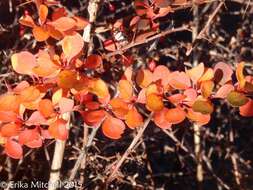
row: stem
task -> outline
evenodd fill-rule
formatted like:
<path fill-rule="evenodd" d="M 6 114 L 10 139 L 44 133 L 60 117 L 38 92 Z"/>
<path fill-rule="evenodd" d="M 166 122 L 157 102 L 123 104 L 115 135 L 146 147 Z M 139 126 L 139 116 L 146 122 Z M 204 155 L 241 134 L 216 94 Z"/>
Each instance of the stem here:
<path fill-rule="evenodd" d="M 202 189 L 203 175 L 202 159 L 201 148 L 201 135 L 200 126 L 194 123 L 193 127 L 194 129 L 194 150 L 197 162 L 196 174 L 196 178 L 198 183 L 198 189 Z"/>
<path fill-rule="evenodd" d="M 50 176 L 48 184 L 48 190 L 56 190 L 58 185 L 57 185 L 60 181 L 60 170 L 62 165 L 64 154 L 65 147 L 66 143 L 66 141 L 56 140 L 54 153 L 52 162 Z M 69 126 L 70 120 L 70 113 L 67 113 L 63 114 L 62 118 L 68 121 L 67 127 L 70 128 L 70 124 Z"/>
<path fill-rule="evenodd" d="M 84 146 L 76 162 L 69 178 L 69 181 L 75 180 L 74 179 L 79 168 L 83 160 L 85 159 L 86 155 L 86 154 L 88 150 L 92 144 L 92 142 L 95 136 L 97 131 L 100 128 L 98 126 L 94 127 L 90 135 L 87 143 L 86 146 Z"/>
<path fill-rule="evenodd" d="M 111 182 L 116 176 L 118 172 L 118 171 L 123 163 L 131 152 L 136 148 L 138 148 L 134 145 L 136 145 L 144 132 L 152 118 L 153 114 L 154 113 L 151 113 L 144 123 L 142 127 L 139 130 L 137 134 L 134 138 L 129 146 L 120 159 L 117 163 L 109 177 L 108 176 L 107 182 Z"/>

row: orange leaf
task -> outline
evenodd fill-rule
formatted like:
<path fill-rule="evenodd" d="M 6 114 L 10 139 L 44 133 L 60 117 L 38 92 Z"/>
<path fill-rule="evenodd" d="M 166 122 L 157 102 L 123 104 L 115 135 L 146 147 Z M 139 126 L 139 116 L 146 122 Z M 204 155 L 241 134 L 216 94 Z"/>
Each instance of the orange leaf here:
<path fill-rule="evenodd" d="M 82 36 L 78 33 L 73 34 L 75 35 L 68 35 L 63 38 L 62 43 L 61 41 L 63 51 L 65 56 L 66 56 L 67 60 L 69 61 L 76 56 L 82 51 L 84 44 L 84 42 Z"/>
<path fill-rule="evenodd" d="M 196 124 L 200 125 L 204 125 L 208 123 L 209 122 L 211 117 L 210 118 L 210 114 L 203 114 L 199 112 L 195 112 L 191 109 L 188 109 L 187 115 L 187 119 L 188 118 L 194 122 L 196 122 Z"/>
<path fill-rule="evenodd" d="M 34 55 L 29 52 L 25 51 L 21 51 L 23 52 L 17 53 L 12 55 L 11 60 L 12 66 L 15 71 L 20 74 L 26 74 L 31 75 L 33 73 L 33 69 L 36 65 L 37 66 L 36 60 Z"/>
<path fill-rule="evenodd" d="M 96 95 L 100 98 L 103 98 L 108 96 L 109 95 L 109 91 L 107 86 L 105 82 L 101 79 L 94 79 L 91 84 L 90 89 L 91 92 Z"/>
<path fill-rule="evenodd" d="M 57 40 L 59 40 L 63 38 L 63 33 L 56 29 L 51 25 L 46 25 L 46 28 L 48 32 L 51 37 Z"/>
<path fill-rule="evenodd" d="M 0 121 L 3 122 L 11 122 L 16 121 L 18 117 L 17 113 L 10 111 L 0 111 Z"/>
<path fill-rule="evenodd" d="M 115 118 L 111 116 L 108 116 L 105 120 L 102 125 L 102 130 L 105 136 L 107 136 L 109 138 L 114 139 L 118 139 L 122 137 L 120 136 L 124 133 L 125 127 L 124 121 L 123 123 L 120 119 Z"/>
<path fill-rule="evenodd" d="M 183 102 L 183 100 L 187 97 L 185 95 L 179 94 L 175 94 L 173 95 L 172 95 L 166 98 L 172 103 L 172 104 L 177 105 Z"/>
<path fill-rule="evenodd" d="M 5 94 L 0 96 L 0 111 L 9 111 L 18 112 L 20 104 L 20 98 L 19 100 L 18 96 L 10 94 Z"/>
<path fill-rule="evenodd" d="M 59 70 L 58 66 L 52 61 L 48 53 L 44 51 L 40 51 L 38 55 L 37 61 L 38 65 L 39 66 L 34 67 L 33 70 L 34 73 L 41 77 L 47 77 L 55 73 Z"/>
<path fill-rule="evenodd" d="M 67 17 L 61 17 L 56 20 L 50 23 L 50 25 L 52 25 L 55 29 L 60 31 L 63 32 L 73 29 L 76 27 L 76 21 L 74 19 Z"/>
<path fill-rule="evenodd" d="M 176 89 L 183 89 L 181 90 L 189 88 L 191 86 L 191 82 L 189 77 L 184 72 L 180 72 L 176 71 L 174 72 L 173 72 L 168 76 L 169 78 L 169 85 Z"/>
<path fill-rule="evenodd" d="M 146 98 L 146 106 L 148 110 L 153 111 L 158 111 L 162 110 L 164 106 L 163 102 L 162 97 L 158 95 L 153 93 L 154 94 L 149 94 Z"/>
<path fill-rule="evenodd" d="M 30 102 L 34 101 L 40 97 L 40 92 L 36 87 L 32 86 L 25 88 L 22 92 L 21 90 L 20 96 L 19 96 L 22 103 L 25 102 Z"/>
<path fill-rule="evenodd" d="M 49 34 L 47 30 L 45 28 L 36 26 L 37 27 L 34 27 L 32 31 L 33 33 L 33 35 L 36 40 L 36 41 L 41 42 L 47 40 L 49 38 Z"/>
<path fill-rule="evenodd" d="M 19 19 L 19 23 L 25 26 L 31 27 L 32 28 L 36 26 L 31 16 L 30 15 L 26 15 L 24 16 Z"/>
<path fill-rule="evenodd" d="M 119 93 L 119 97 L 127 101 L 130 101 L 132 99 L 133 95 L 133 88 L 131 83 L 127 80 L 120 80 L 118 85 Z"/>
<path fill-rule="evenodd" d="M 57 79 L 57 83 L 60 88 L 67 89 L 73 88 L 74 86 L 77 82 L 77 73 L 74 71 L 68 70 L 64 70 L 60 72 Z"/>
<path fill-rule="evenodd" d="M 129 110 L 129 104 L 124 101 L 122 100 L 124 99 L 119 98 L 115 98 L 111 100 L 110 100 L 109 104 L 111 105 L 113 113 L 117 116 L 115 117 L 117 117 L 121 119 L 125 119 L 125 117 L 127 114 Z"/>
<path fill-rule="evenodd" d="M 153 82 L 160 80 L 161 80 L 161 84 L 164 86 L 165 86 L 169 83 L 169 79 L 168 77 L 170 73 L 169 69 L 166 66 L 160 65 L 156 67 L 153 73 Z"/>
<path fill-rule="evenodd" d="M 60 140 L 64 140 L 63 141 L 67 139 L 68 137 L 68 132 L 69 134 L 67 127 L 66 128 L 67 123 L 68 122 L 62 119 L 57 119 L 56 121 L 49 125 L 49 126 L 48 130 L 50 135 L 56 139 Z"/>
<path fill-rule="evenodd" d="M 15 141 L 10 139 L 8 139 L 5 145 L 5 153 L 10 157 L 16 159 L 21 159 L 23 155 L 23 153 L 22 146 Z"/>
<path fill-rule="evenodd" d="M 7 124 L 6 124 L 1 127 L 0 126 L 0 130 L 1 136 L 6 137 L 17 136 L 19 134 L 20 130 L 20 128 L 21 126 L 15 123 L 9 123 Z"/>
<path fill-rule="evenodd" d="M 151 72 L 149 70 L 145 69 L 142 69 L 138 71 L 137 74 L 136 78 L 136 82 L 141 88 L 145 88 L 146 87 L 150 84 L 152 83 L 153 76 Z"/>
<path fill-rule="evenodd" d="M 76 28 L 77 26 L 76 30 L 83 30 L 89 23 L 89 21 L 81 17 L 75 16 L 73 18 L 76 22 Z"/>
<path fill-rule="evenodd" d="M 49 99 L 42 99 L 39 103 L 38 107 L 38 111 L 45 117 L 46 117 L 46 118 L 51 116 L 54 112 L 54 107 L 52 101 Z"/>
<path fill-rule="evenodd" d="M 167 122 L 171 123 L 172 124 L 176 124 L 180 123 L 185 120 L 186 115 L 185 111 L 182 108 L 178 107 L 176 108 L 172 108 L 167 110 L 166 115 Z"/>
<path fill-rule="evenodd" d="M 248 102 L 239 108 L 240 112 L 240 115 L 246 117 L 253 117 L 253 99 L 250 99 Z"/>
<path fill-rule="evenodd" d="M 202 76 L 198 81 L 200 82 L 204 81 L 211 80 L 214 78 L 214 73 L 213 69 L 209 68 L 207 68 Z"/>
<path fill-rule="evenodd" d="M 93 55 L 88 56 L 84 64 L 84 67 L 90 69 L 95 69 L 101 66 L 103 62 L 101 57 L 102 56 L 98 55 L 93 54 Z"/>
<path fill-rule="evenodd" d="M 171 128 L 172 124 L 168 122 L 167 117 L 166 119 L 166 114 L 168 110 L 169 109 L 164 107 L 161 111 L 155 112 L 153 117 L 155 124 L 159 127 L 163 129 L 167 129 Z"/>
<path fill-rule="evenodd" d="M 125 121 L 128 127 L 132 129 L 139 127 L 143 125 L 143 119 L 142 115 L 138 112 L 136 108 L 133 106 L 128 112 L 126 116 L 126 121 Z"/>
<path fill-rule="evenodd" d="M 201 84 L 201 92 L 203 97 L 208 98 L 212 93 L 214 86 L 214 82 L 209 80 L 210 81 L 203 81 Z"/>
<path fill-rule="evenodd" d="M 244 62 L 242 62 L 238 64 L 236 68 L 236 77 L 239 83 L 239 86 L 241 89 L 245 87 L 246 81 L 245 77 L 243 73 L 244 66 Z"/>
<path fill-rule="evenodd" d="M 41 4 L 39 7 L 39 17 L 41 25 L 43 25 L 45 22 L 47 18 L 48 13 L 48 9 L 46 5 Z"/>
<path fill-rule="evenodd" d="M 204 65 L 205 64 L 201 63 L 200 64 L 195 67 L 194 67 L 191 69 L 190 70 L 186 70 L 186 74 L 190 77 L 194 84 L 198 83 L 197 82 L 201 77 L 204 73 Z"/>

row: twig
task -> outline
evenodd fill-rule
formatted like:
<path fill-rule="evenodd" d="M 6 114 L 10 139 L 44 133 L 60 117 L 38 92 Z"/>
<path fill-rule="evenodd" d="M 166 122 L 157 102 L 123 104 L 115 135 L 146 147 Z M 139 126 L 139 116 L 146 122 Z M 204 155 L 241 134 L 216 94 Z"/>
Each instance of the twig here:
<path fill-rule="evenodd" d="M 212 22 L 214 18 L 217 14 L 221 8 L 223 6 L 224 2 L 220 2 L 218 6 L 216 8 L 214 12 L 210 15 L 208 20 L 203 29 L 199 32 L 197 36 L 194 34 L 193 33 L 194 38 L 193 39 L 192 44 L 194 44 L 197 39 L 199 39 L 203 38 L 204 35 L 206 31 Z M 194 46 L 192 46 L 186 54 L 188 56 L 189 56 L 194 48 L 192 47 Z M 194 17 L 195 19 L 195 16 Z"/>
<path fill-rule="evenodd" d="M 73 181 L 79 168 L 81 164 L 83 159 L 84 159 L 87 152 L 90 147 L 91 147 L 92 143 L 93 140 L 97 132 L 97 130 L 100 128 L 97 126 L 95 127 L 94 127 L 89 137 L 88 141 L 86 145 L 81 151 L 81 153 L 80 153 L 76 162 L 73 169 L 72 168 L 71 174 L 69 178 L 69 181 Z"/>
<path fill-rule="evenodd" d="M 109 177 L 108 176 L 107 182 L 111 182 L 116 176 L 118 172 L 119 169 L 125 160 L 128 156 L 134 149 L 135 145 L 136 145 L 143 134 L 149 123 L 153 116 L 153 113 L 151 113 L 144 123 L 142 127 L 139 130 L 137 134 L 134 138 L 129 146 L 120 159 L 117 163 Z"/>
<path fill-rule="evenodd" d="M 237 160 L 235 155 L 237 155 L 233 152 L 232 151 L 231 158 L 231 159 L 233 167 L 233 172 L 235 179 L 236 183 L 238 186 L 239 188 L 241 184 L 240 180 L 241 176 L 239 171 L 238 166 Z M 234 143 L 234 133 L 232 128 L 230 128 L 229 139 L 231 143 Z"/>
<path fill-rule="evenodd" d="M 184 26 L 182 27 L 180 27 L 172 29 L 167 30 L 159 33 L 151 37 L 146 39 L 140 40 L 136 42 L 131 43 L 120 49 L 110 53 L 106 54 L 105 57 L 107 58 L 111 57 L 115 55 L 122 54 L 127 50 L 136 46 L 147 43 L 158 38 L 171 34 L 176 32 L 185 31 L 191 31 L 191 30 Z"/>

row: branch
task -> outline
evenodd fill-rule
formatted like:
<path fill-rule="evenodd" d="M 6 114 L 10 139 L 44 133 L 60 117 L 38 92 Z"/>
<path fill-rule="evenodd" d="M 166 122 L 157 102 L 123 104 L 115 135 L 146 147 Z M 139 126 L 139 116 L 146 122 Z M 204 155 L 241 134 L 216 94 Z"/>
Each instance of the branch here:
<path fill-rule="evenodd" d="M 134 138 L 129 146 L 123 155 L 117 163 L 109 177 L 108 176 L 107 182 L 111 182 L 116 176 L 118 172 L 119 169 L 130 153 L 136 148 L 138 148 L 134 145 L 136 145 L 143 134 L 148 125 L 151 120 L 153 116 L 153 114 L 152 112 L 146 120 L 142 127 L 140 128 L 137 134 Z"/>
<path fill-rule="evenodd" d="M 92 142 L 97 132 L 97 130 L 100 128 L 98 126 L 94 127 L 90 135 L 87 143 L 86 146 L 85 145 L 81 151 L 80 155 L 79 155 L 77 160 L 75 164 L 73 169 L 72 170 L 71 174 L 69 178 L 69 181 L 73 181 L 80 166 L 83 160 L 84 159 L 85 159 L 86 154 L 91 146 L 92 144 Z"/>
<path fill-rule="evenodd" d="M 48 190 L 56 190 L 57 188 L 57 184 L 59 183 L 60 179 L 60 170 L 61 168 L 64 155 L 65 145 L 66 145 L 66 141 L 56 140 L 54 153 L 52 162 L 50 176 L 48 184 Z M 67 123 L 68 128 L 70 128 L 70 113 L 66 113 L 64 114 L 63 114 L 62 118 L 68 121 L 68 125 Z"/>
<path fill-rule="evenodd" d="M 208 20 L 204 27 L 199 33 L 196 37 L 195 35 L 192 42 L 192 44 L 198 39 L 204 38 L 203 37 L 204 35 L 207 30 L 211 24 L 213 20 L 221 8 L 223 6 L 224 2 L 220 2 L 218 6 L 216 8 L 214 12 L 210 15 Z M 186 54 L 188 56 L 190 55 L 193 49 L 193 45 Z"/>
<path fill-rule="evenodd" d="M 184 31 L 192 31 L 187 28 L 188 27 L 183 26 L 183 27 L 176 28 L 167 30 L 157 34 L 151 37 L 146 39 L 140 40 L 136 42 L 131 43 L 120 49 L 110 53 L 106 54 L 105 57 L 107 58 L 111 57 L 115 55 L 122 54 L 127 50 L 136 46 L 147 43 L 161 37 L 177 32 Z"/>

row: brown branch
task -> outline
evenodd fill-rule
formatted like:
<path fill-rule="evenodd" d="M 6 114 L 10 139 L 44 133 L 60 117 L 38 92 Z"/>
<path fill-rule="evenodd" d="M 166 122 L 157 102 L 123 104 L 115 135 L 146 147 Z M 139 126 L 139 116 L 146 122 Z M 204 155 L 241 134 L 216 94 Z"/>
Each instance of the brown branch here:
<path fill-rule="evenodd" d="M 167 30 L 159 33 L 149 38 L 148 38 L 131 43 L 120 49 L 113 52 L 109 53 L 105 55 L 103 55 L 107 58 L 108 58 L 115 55 L 122 54 L 127 50 L 136 46 L 144 44 L 154 40 L 161 37 L 174 33 L 182 31 L 192 31 L 187 28 L 188 27 L 183 26 L 183 27 L 176 28 Z"/>
<path fill-rule="evenodd" d="M 137 134 L 134 138 L 129 146 L 120 159 L 117 163 L 115 167 L 113 167 L 113 171 L 112 172 L 108 178 L 107 181 L 108 183 L 112 181 L 117 175 L 118 171 L 123 163 L 127 158 L 130 153 L 136 148 L 138 148 L 134 145 L 136 145 L 143 134 L 148 125 L 151 120 L 153 116 L 153 113 L 151 113 L 144 123 L 142 127 L 139 130 Z"/>
<path fill-rule="evenodd" d="M 207 30 L 210 26 L 213 20 L 221 8 L 223 6 L 224 2 L 220 2 L 218 6 L 216 8 L 214 12 L 210 15 L 208 20 L 204 27 L 203 28 L 195 38 L 193 39 L 192 44 L 195 43 L 196 40 L 199 39 L 204 38 L 204 35 Z M 194 48 L 193 49 L 193 45 L 186 54 L 188 56 L 189 56 Z"/>

